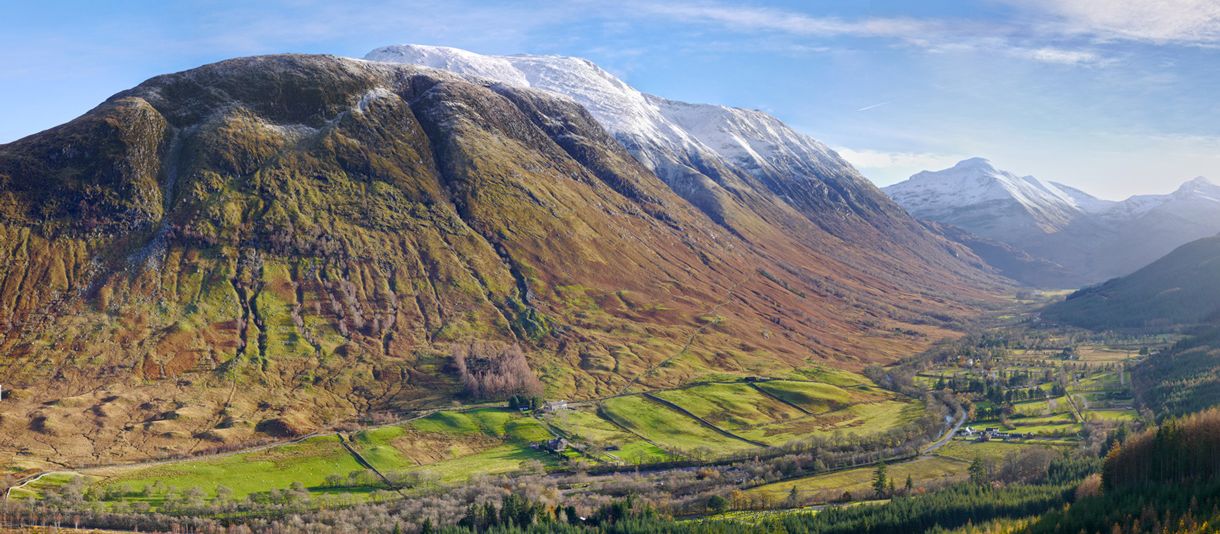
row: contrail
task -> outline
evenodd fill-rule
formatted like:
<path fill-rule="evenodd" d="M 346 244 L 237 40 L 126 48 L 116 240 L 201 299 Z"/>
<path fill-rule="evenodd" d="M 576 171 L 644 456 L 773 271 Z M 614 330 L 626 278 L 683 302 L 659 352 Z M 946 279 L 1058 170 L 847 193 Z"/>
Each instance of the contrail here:
<path fill-rule="evenodd" d="M 889 101 L 879 103 L 863 107 L 856 110 L 858 112 L 862 112 L 867 111 L 881 107 L 889 104 L 891 102 Z"/>

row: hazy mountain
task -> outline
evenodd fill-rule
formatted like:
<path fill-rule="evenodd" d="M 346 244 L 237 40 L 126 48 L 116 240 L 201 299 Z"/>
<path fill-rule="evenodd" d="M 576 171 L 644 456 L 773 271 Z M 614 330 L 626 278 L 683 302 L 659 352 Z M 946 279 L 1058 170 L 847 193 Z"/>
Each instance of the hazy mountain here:
<path fill-rule="evenodd" d="M 903 182 L 886 188 L 886 193 L 917 217 L 955 226 L 969 233 L 1002 243 L 1063 269 L 1057 276 L 1043 270 L 1028 274 L 1005 272 L 1025 284 L 1046 287 L 1079 287 L 1133 272 L 1187 242 L 1220 233 L 1220 188 L 1203 178 L 1191 179 L 1172 194 L 1135 196 L 1123 201 L 1102 200 L 1075 188 L 999 170 L 982 158 L 973 158 L 941 171 L 920 173 Z"/>
<path fill-rule="evenodd" d="M 1213 317 L 1220 309 L 1220 237 L 1211 237 L 1183 245 L 1166 256 L 1127 276 L 1110 280 L 1103 284 L 1075 292 L 1064 301 L 1048 307 L 1043 313 L 1044 317 L 1056 321 L 1094 329 L 1125 328 L 1168 328 L 1193 325 Z"/>
<path fill-rule="evenodd" d="M 659 154 L 700 165 L 684 172 L 724 209 L 709 210 L 670 173 L 664 182 L 572 98 L 418 67 L 320 56 L 275 56 L 232 60 L 159 77 L 117 95 L 69 123 L 0 147 L 0 317 L 5 414 L 0 419 L 0 453 L 28 454 L 60 461 L 111 461 L 256 440 L 264 434 L 298 434 L 365 413 L 450 402 L 460 389 L 446 358 L 454 341 L 487 340 L 519 343 L 553 399 L 612 395 L 628 385 L 681 384 L 713 373 L 768 374 L 820 361 L 854 369 L 920 351 L 1000 287 L 968 251 L 929 232 L 815 143 L 782 135 L 766 117 L 723 111 L 703 117 L 711 123 L 762 128 L 739 146 L 767 156 L 752 167 L 749 159 L 673 149 L 710 146 L 699 139 L 646 138 L 669 147 Z M 698 131 L 688 118 L 675 115 L 666 124 Z M 785 145 L 762 151 L 765 138 Z"/>

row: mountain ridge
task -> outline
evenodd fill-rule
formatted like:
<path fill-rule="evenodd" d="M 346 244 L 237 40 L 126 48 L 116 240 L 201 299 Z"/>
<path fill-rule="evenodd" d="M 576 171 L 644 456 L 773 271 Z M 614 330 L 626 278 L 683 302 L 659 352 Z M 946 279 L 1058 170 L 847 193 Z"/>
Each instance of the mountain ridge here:
<path fill-rule="evenodd" d="M 885 192 L 916 217 L 954 226 L 985 239 L 1001 242 L 1024 254 L 1060 266 L 1064 270 L 1029 269 L 1006 273 L 1027 284 L 1043 287 L 1081 287 L 1130 273 L 1172 251 L 1176 246 L 1220 232 L 1220 188 L 1202 177 L 1186 181 L 1172 193 L 1161 195 L 1137 195 L 1121 201 L 1103 200 L 1074 187 L 999 170 L 984 158 L 971 158 L 943 171 L 922 171 L 906 181 L 883 188 Z M 1011 265 L 1012 255 L 1002 255 Z"/>
<path fill-rule="evenodd" d="M 462 393 L 445 356 L 454 344 L 474 340 L 520 344 L 551 397 L 588 398 L 617 392 L 630 383 L 649 388 L 684 383 L 712 374 L 778 374 L 815 363 L 855 369 L 921 350 L 1004 289 L 1002 281 L 976 268 L 965 249 L 921 232 L 914 247 L 870 225 L 852 232 L 882 243 L 845 241 L 755 189 L 747 190 L 767 212 L 729 203 L 737 231 L 725 228 L 642 165 L 583 108 L 565 99 L 425 68 L 323 56 L 283 55 L 236 59 L 157 77 L 116 95 L 75 121 L 0 147 L 0 317 L 5 413 L 0 421 L 0 458 L 21 455 L 64 463 L 130 460 L 254 442 L 272 435 L 297 435 L 372 414 L 446 404 Z M 908 235 L 904 218 L 892 235 Z"/>

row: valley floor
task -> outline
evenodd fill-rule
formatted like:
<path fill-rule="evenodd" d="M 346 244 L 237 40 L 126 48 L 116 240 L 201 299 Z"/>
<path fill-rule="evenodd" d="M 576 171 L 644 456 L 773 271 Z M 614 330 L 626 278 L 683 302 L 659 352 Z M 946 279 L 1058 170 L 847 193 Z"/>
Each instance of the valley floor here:
<path fill-rule="evenodd" d="M 1096 441 L 1097 429 L 1138 423 L 1143 417 L 1133 409 L 1130 368 L 1151 345 L 1167 343 L 1167 339 L 1081 339 L 1078 335 L 1010 330 L 1005 338 L 957 343 L 952 350 L 928 354 L 870 375 L 891 383 L 887 390 L 863 375 L 816 366 L 782 376 L 725 378 L 668 389 L 629 392 L 595 400 L 566 402 L 558 399 L 528 409 L 496 404 L 429 410 L 395 423 L 312 436 L 290 442 L 222 455 L 36 474 L 7 491 L 9 502 L 43 502 L 122 514 L 150 512 L 235 519 L 271 506 L 294 510 L 338 509 L 372 503 L 416 502 L 488 485 L 544 483 L 553 487 L 555 502 L 585 498 L 591 508 L 642 484 L 676 517 L 732 520 L 784 510 L 815 512 L 826 508 L 933 491 L 976 478 L 980 469 L 996 474 L 1027 451 L 1038 450 L 1065 456 Z M 891 485 L 883 492 L 877 487 L 878 470 L 884 470 Z M 711 504 L 714 496 L 725 496 L 723 504 Z"/>

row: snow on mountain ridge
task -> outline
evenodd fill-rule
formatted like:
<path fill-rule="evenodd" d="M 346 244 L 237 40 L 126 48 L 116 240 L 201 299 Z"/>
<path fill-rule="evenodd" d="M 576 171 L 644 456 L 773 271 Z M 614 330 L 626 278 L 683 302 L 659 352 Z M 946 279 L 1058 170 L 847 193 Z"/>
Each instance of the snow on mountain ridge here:
<path fill-rule="evenodd" d="M 749 170 L 768 170 L 813 162 L 815 166 L 835 169 L 864 181 L 853 168 L 825 145 L 792 129 L 777 119 L 763 112 L 716 105 L 679 102 L 642 93 L 588 60 L 562 56 L 534 56 L 530 55 L 488 56 L 453 48 L 418 45 L 399 45 L 379 48 L 366 55 L 365 60 L 414 64 L 487 79 L 508 85 L 529 87 L 568 97 L 582 105 L 609 131 L 631 149 L 644 164 L 660 174 L 666 165 L 686 165 L 682 162 L 669 162 L 659 155 L 667 151 L 696 160 L 720 158 Z"/>
<path fill-rule="evenodd" d="M 923 171 L 902 182 L 883 189 L 914 216 L 951 223 L 956 217 L 977 218 L 978 214 L 965 212 L 984 206 L 1012 203 L 1026 215 L 1013 214 L 1013 217 L 1028 219 L 1020 222 L 1021 227 L 1034 227 L 1043 232 L 1052 232 L 1063 227 L 1082 212 L 1077 200 L 1070 194 L 1051 184 L 1030 176 L 1019 177 L 1013 173 L 997 169 L 985 158 L 971 158 L 960 162 L 953 167 L 939 171 Z"/>

